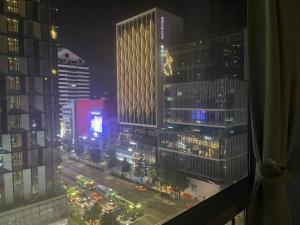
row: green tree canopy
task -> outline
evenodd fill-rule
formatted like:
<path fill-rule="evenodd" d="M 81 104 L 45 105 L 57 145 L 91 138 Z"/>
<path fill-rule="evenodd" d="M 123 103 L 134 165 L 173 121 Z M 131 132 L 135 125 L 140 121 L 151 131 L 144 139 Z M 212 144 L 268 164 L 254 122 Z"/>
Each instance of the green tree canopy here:
<path fill-rule="evenodd" d="M 104 213 L 103 215 L 102 213 L 101 220 L 101 225 L 120 225 L 120 224 L 116 219 L 116 215 L 113 213 Z"/>
<path fill-rule="evenodd" d="M 117 158 L 116 151 L 115 149 L 111 149 L 107 151 L 108 158 L 107 159 L 107 164 L 109 168 L 113 168 L 112 167 L 116 166 L 117 162 Z"/>
<path fill-rule="evenodd" d="M 124 160 L 122 162 L 122 172 L 127 173 L 125 172 L 130 172 L 131 170 L 131 166 L 129 162 L 128 162 L 126 158 L 124 158 Z"/>
<path fill-rule="evenodd" d="M 101 207 L 99 203 L 98 202 L 96 203 L 92 206 L 90 210 L 86 210 L 84 215 L 83 218 L 87 221 L 94 221 L 100 217 Z"/>

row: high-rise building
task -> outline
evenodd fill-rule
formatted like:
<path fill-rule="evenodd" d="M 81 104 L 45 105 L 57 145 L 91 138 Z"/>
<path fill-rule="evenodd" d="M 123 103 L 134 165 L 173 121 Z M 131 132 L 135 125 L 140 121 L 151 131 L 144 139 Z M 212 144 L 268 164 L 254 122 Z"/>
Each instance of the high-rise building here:
<path fill-rule="evenodd" d="M 163 118 L 163 74 L 165 68 L 163 58 L 166 53 L 165 48 L 168 46 L 176 43 L 182 39 L 183 25 L 183 20 L 179 17 L 157 8 L 155 8 L 128 19 L 116 24 L 117 69 L 118 111 L 118 121 L 121 126 L 120 144 L 117 150 L 119 155 L 128 155 L 128 157 L 134 157 L 135 153 L 142 153 L 152 160 L 155 156 L 157 144 L 156 133 L 156 129 L 162 126 Z"/>
<path fill-rule="evenodd" d="M 173 62 L 172 66 L 173 74 L 166 74 L 165 79 L 166 83 L 164 87 L 164 126 L 159 133 L 158 159 L 159 164 L 181 170 L 195 177 L 221 184 L 233 182 L 246 175 L 247 171 L 248 138 L 247 127 L 248 121 L 247 84 L 245 80 L 244 63 L 244 32 L 237 32 L 218 37 L 191 43 L 170 47 L 169 52 Z"/>
<path fill-rule="evenodd" d="M 64 216 L 66 212 L 66 200 L 59 187 L 59 177 L 57 171 L 57 167 L 61 161 L 60 157 L 56 149 L 56 143 L 59 121 L 58 115 L 57 64 L 57 10 L 51 1 L 44 0 L 36 1 L 12 0 L 0 0 L 0 119 L 0 225 L 15 224 L 46 224 Z"/>
<path fill-rule="evenodd" d="M 69 104 L 72 100 L 81 99 L 90 99 L 90 68 L 86 65 L 85 60 L 81 58 L 77 55 L 68 49 L 64 48 L 58 48 L 58 68 L 59 82 L 58 80 L 60 114 L 61 122 L 65 128 L 66 131 L 70 131 L 72 128 L 70 123 L 72 115 L 70 109 Z"/>

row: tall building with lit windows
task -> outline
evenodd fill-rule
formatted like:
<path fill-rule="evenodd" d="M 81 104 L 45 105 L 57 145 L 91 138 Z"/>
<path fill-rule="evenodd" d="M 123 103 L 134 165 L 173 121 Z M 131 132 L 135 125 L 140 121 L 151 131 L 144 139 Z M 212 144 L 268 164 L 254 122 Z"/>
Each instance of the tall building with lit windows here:
<path fill-rule="evenodd" d="M 59 102 L 60 112 L 61 126 L 67 131 L 72 130 L 72 112 L 69 103 L 77 99 L 90 99 L 90 68 L 86 65 L 85 60 L 80 57 L 68 49 L 64 48 L 58 48 L 58 76 Z M 64 138 L 72 138 L 70 132 L 66 132 Z"/>
<path fill-rule="evenodd" d="M 57 50 L 57 10 L 53 1 L 43 0 L 38 1 L 30 0 L 0 0 L 0 221 L 0 225 L 15 224 L 44 224 L 62 218 L 66 212 L 66 204 L 65 197 L 60 190 L 57 168 L 61 160 L 56 148 L 56 140 L 59 124 L 58 109 L 58 99 Z"/>
<path fill-rule="evenodd" d="M 192 176 L 221 185 L 234 182 L 247 174 L 248 138 L 248 113 L 246 71 L 244 65 L 244 32 L 242 31 L 186 44 L 179 44 L 170 48 L 169 53 L 173 63 L 173 75 L 166 74 L 164 90 L 164 125 L 159 134 L 158 160 L 159 164 L 178 169 Z"/>
<path fill-rule="evenodd" d="M 183 20 L 179 17 L 157 8 L 150 10 L 118 23 L 116 27 L 117 68 L 117 83 L 118 117 L 118 121 L 121 126 L 120 143 L 117 153 L 119 156 L 124 155 L 134 158 L 136 154 L 143 154 L 152 161 L 155 156 L 157 143 L 156 134 L 156 130 L 162 126 L 163 120 L 163 82 L 164 62 L 163 58 L 167 51 L 168 46 L 176 43 L 182 39 L 183 25 Z"/>

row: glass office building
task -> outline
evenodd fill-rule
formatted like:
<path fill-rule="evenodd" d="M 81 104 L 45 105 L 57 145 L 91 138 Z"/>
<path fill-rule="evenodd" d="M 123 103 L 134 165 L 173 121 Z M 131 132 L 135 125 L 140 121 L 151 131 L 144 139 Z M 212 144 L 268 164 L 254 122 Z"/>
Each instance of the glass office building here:
<path fill-rule="evenodd" d="M 57 167 L 61 160 L 56 148 L 56 136 L 58 132 L 58 107 L 57 74 L 57 21 L 56 16 L 57 10 L 52 2 L 44 0 L 36 1 L 12 0 L 0 0 L 0 119 L 0 224 L 45 224 L 49 221 L 61 218 L 66 213 L 65 198 L 59 187 L 59 176 L 57 172 Z"/>
<path fill-rule="evenodd" d="M 165 75 L 164 96 L 164 126 L 159 133 L 158 161 L 161 165 L 176 168 L 194 176 L 220 184 L 231 182 L 241 178 L 247 173 L 247 164 L 248 132 L 247 128 L 248 118 L 247 84 L 245 80 L 243 47 L 244 33 L 239 32 L 174 47 L 167 49 L 172 60 L 172 74 Z"/>

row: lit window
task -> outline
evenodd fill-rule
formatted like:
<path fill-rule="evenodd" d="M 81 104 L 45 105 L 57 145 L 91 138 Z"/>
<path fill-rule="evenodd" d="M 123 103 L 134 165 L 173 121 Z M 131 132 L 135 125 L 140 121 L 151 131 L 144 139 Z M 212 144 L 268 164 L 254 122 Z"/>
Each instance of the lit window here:
<path fill-rule="evenodd" d="M 7 28 L 8 32 L 13 32 L 17 33 L 19 29 L 18 30 L 19 22 L 19 21 L 15 19 L 13 19 L 7 18 Z"/>
<path fill-rule="evenodd" d="M 20 134 L 12 134 L 11 139 L 12 143 L 12 147 L 21 147 L 22 145 L 22 135 Z"/>
<path fill-rule="evenodd" d="M 16 0 L 6 0 L 7 2 L 7 11 L 10 12 L 17 13 L 18 11 L 18 1 Z"/>
<path fill-rule="evenodd" d="M 19 71 L 20 69 L 20 63 L 18 58 L 14 58 L 10 57 L 8 58 L 9 70 L 12 71 Z"/>
<path fill-rule="evenodd" d="M 22 167 L 23 165 L 23 154 L 20 152 L 16 153 L 15 153 L 12 155 L 13 165 L 14 168 L 18 167 Z"/>
<path fill-rule="evenodd" d="M 19 77 L 15 77 L 9 76 L 8 79 L 8 86 L 9 90 L 14 91 L 20 91 L 21 88 L 20 83 L 20 79 Z"/>
<path fill-rule="evenodd" d="M 20 96 L 9 96 L 8 99 L 8 104 L 9 110 L 13 110 L 13 109 L 17 110 L 21 108 L 21 100 Z"/>
<path fill-rule="evenodd" d="M 8 50 L 11 52 L 18 52 L 19 50 L 19 44 L 18 39 L 14 38 L 8 38 Z"/>
<path fill-rule="evenodd" d="M 55 26 L 51 26 L 50 35 L 51 33 L 51 38 L 52 40 L 56 40 L 58 35 L 57 34 L 57 27 Z"/>

